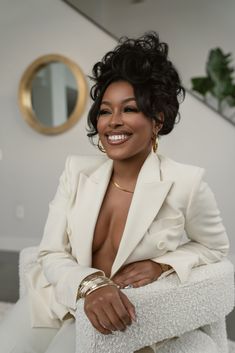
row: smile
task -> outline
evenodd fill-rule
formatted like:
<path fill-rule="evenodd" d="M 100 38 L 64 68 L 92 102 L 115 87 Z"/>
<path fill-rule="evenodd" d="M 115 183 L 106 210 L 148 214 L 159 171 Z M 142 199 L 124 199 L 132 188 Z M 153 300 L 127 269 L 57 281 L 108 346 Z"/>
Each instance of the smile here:
<path fill-rule="evenodd" d="M 120 144 L 126 141 L 130 138 L 130 135 L 124 134 L 118 134 L 116 135 L 109 135 L 108 134 L 107 139 L 109 143 L 110 144 Z"/>

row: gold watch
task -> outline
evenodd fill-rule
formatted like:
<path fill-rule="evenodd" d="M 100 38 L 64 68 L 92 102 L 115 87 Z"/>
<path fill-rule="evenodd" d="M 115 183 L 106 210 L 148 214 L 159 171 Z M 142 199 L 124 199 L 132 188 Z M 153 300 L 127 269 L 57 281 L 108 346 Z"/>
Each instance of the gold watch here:
<path fill-rule="evenodd" d="M 160 266 L 162 270 L 162 273 L 167 271 L 171 269 L 171 266 L 167 264 L 159 263 Z"/>

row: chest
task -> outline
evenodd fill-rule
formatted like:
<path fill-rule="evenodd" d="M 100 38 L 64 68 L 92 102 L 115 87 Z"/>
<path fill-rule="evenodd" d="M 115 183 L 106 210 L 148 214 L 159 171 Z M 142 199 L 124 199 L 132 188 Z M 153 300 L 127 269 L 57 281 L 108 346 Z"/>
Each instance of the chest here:
<path fill-rule="evenodd" d="M 117 251 L 124 231 L 127 218 L 132 199 L 132 194 L 127 193 L 116 189 L 110 185 L 108 188 L 105 196 L 102 203 L 97 220 L 94 232 L 92 249 L 93 253 L 97 251 L 103 247 L 109 247 L 112 252 L 116 253 Z"/>

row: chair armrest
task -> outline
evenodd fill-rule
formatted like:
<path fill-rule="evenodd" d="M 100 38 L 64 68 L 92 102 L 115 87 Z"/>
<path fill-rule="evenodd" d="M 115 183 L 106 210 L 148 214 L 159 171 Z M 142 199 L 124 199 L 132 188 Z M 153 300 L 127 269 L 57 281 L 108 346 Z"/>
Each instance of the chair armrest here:
<path fill-rule="evenodd" d="M 21 298 L 26 292 L 25 278 L 25 274 L 30 267 L 36 262 L 37 257 L 38 247 L 28 247 L 21 250 L 19 257 L 19 283 L 20 285 L 19 292 Z"/>
<path fill-rule="evenodd" d="M 189 282 L 181 284 L 176 274 L 172 274 L 167 277 L 146 286 L 140 288 L 123 290 L 133 304 L 135 304 L 138 321 L 127 328 L 125 332 L 115 332 L 114 334 L 106 336 L 101 334 L 92 327 L 84 312 L 84 300 L 79 300 L 77 305 L 76 320 L 76 329 L 77 341 L 76 353 L 85 353 L 83 352 L 96 353 L 100 352 L 105 353 L 119 352 L 126 353 L 133 352 L 141 348 L 166 339 L 181 335 L 186 332 L 205 326 L 216 341 L 218 322 L 223 321 L 225 316 L 231 311 L 234 305 L 234 271 L 233 266 L 227 259 L 220 262 L 202 266 L 193 269 Z M 208 326 L 204 325 L 215 325 L 214 329 L 208 330 Z M 226 335 L 225 330 L 222 335 Z"/>

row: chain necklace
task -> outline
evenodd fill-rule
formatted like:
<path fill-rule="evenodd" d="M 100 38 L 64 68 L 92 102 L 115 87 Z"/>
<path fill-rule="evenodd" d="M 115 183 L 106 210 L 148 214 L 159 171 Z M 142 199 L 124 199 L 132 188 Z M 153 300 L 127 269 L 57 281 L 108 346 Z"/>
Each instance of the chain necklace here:
<path fill-rule="evenodd" d="M 118 183 L 111 179 L 112 184 L 117 188 L 125 192 L 133 194 L 134 192 L 135 191 L 131 191 L 124 188 L 119 185 Z"/>

